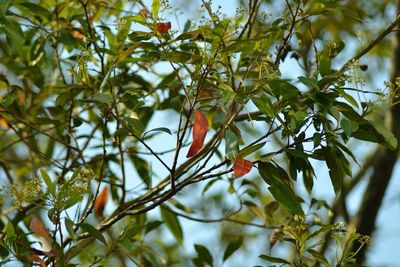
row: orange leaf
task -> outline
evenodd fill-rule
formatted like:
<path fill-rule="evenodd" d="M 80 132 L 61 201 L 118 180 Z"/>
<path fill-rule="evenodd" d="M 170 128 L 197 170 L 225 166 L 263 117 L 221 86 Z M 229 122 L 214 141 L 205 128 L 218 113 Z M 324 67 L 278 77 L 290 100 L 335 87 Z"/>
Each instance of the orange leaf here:
<path fill-rule="evenodd" d="M 104 187 L 104 188 L 100 194 L 97 197 L 94 203 L 94 210 L 97 215 L 102 216 L 103 216 L 103 213 L 105 205 L 108 199 L 109 193 L 108 187 Z"/>
<path fill-rule="evenodd" d="M 191 146 L 186 157 L 188 158 L 193 156 L 197 154 L 198 152 L 202 147 L 209 127 L 207 119 L 205 115 L 199 111 L 195 109 L 195 118 L 193 128 L 193 141 Z"/>
<path fill-rule="evenodd" d="M 9 126 L 7 120 L 6 120 L 2 117 L 0 115 L 0 125 L 5 128 L 9 128 Z"/>
<path fill-rule="evenodd" d="M 45 227 L 43 223 L 40 219 L 36 218 L 33 218 L 30 224 L 30 229 L 36 234 L 40 236 L 45 238 L 47 240 L 51 241 L 50 232 L 49 228 Z"/>
<path fill-rule="evenodd" d="M 238 178 L 250 172 L 253 166 L 253 163 L 240 157 L 237 157 L 234 162 L 233 167 L 235 178 Z"/>
<path fill-rule="evenodd" d="M 171 27 L 171 23 L 169 22 L 165 22 L 167 23 L 158 23 L 156 27 L 156 31 L 160 33 L 161 34 L 165 34 Z"/>
<path fill-rule="evenodd" d="M 69 23 L 64 23 L 63 27 L 66 28 L 73 28 L 74 27 L 73 24 Z"/>
<path fill-rule="evenodd" d="M 77 39 L 84 39 L 85 37 L 84 33 L 83 35 L 79 30 L 75 30 L 71 31 L 71 32 L 74 38 L 75 37 Z"/>

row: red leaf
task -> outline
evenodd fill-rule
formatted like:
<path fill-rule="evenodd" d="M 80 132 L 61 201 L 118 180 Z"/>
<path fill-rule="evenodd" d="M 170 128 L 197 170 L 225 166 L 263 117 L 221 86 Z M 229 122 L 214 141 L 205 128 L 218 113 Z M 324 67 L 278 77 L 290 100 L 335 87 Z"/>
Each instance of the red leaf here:
<path fill-rule="evenodd" d="M 171 27 L 171 23 L 169 22 L 165 22 L 167 23 L 158 23 L 156 27 L 156 31 L 161 34 L 166 34 L 164 33 L 168 32 Z"/>
<path fill-rule="evenodd" d="M 235 178 L 238 178 L 250 172 L 253 166 L 253 163 L 240 157 L 237 157 L 234 162 L 233 167 Z"/>
<path fill-rule="evenodd" d="M 94 203 L 94 210 L 97 215 L 102 216 L 103 216 L 103 213 L 105 205 L 108 199 L 109 193 L 108 187 L 104 187 L 104 188 L 100 194 L 97 197 Z"/>
<path fill-rule="evenodd" d="M 197 154 L 198 152 L 202 147 L 209 127 L 207 118 L 204 114 L 197 110 L 195 110 L 195 118 L 193 128 L 193 141 L 191 146 L 186 157 L 188 158 L 193 156 Z"/>
<path fill-rule="evenodd" d="M 51 240 L 49 228 L 45 227 L 43 223 L 40 219 L 36 218 L 33 218 L 30 224 L 30 229 L 36 234 L 40 236 L 45 238 L 45 239 L 50 241 Z"/>

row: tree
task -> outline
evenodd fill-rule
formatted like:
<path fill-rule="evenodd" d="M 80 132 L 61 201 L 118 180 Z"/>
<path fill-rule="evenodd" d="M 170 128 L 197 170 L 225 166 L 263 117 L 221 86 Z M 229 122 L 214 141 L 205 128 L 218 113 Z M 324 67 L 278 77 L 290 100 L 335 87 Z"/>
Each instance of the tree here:
<path fill-rule="evenodd" d="M 16 261 L 44 266 L 112 265 L 131 266 L 196 266 L 233 265 L 234 254 L 255 252 L 260 258 L 250 260 L 251 264 L 272 262 L 290 266 L 347 266 L 354 263 L 362 264 L 375 220 L 363 228 L 370 204 L 363 204 L 357 216 L 348 215 L 345 197 L 365 175 L 366 166 L 353 176 L 354 165 L 364 165 L 352 152 L 350 144 L 371 142 L 385 148 L 380 159 L 375 152 L 368 164 L 375 162 L 375 174 L 384 172 L 388 182 L 397 157 L 398 129 L 396 119 L 391 126 L 394 134 L 381 121 L 389 106 L 393 116 L 397 115 L 398 58 L 388 90 L 365 90 L 361 73 L 371 71 L 360 59 L 392 47 L 386 38 L 398 26 L 399 16 L 384 26 L 378 33 L 364 23 L 367 18 L 375 18 L 391 2 L 329 1 L 276 1 L 242 0 L 234 16 L 228 18 L 210 1 L 201 1 L 202 15 L 197 19 L 191 18 L 180 28 L 168 14 L 175 12 L 168 2 L 156 0 L 150 2 L 117 0 L 112 3 L 99 0 L 47 1 L 8 0 L 0 2 L 1 48 L 0 150 L 2 211 L 0 253 L 4 263 Z M 326 164 L 336 201 L 329 203 L 313 196 L 315 179 L 323 179 L 320 169 L 314 167 L 322 162 Z M 218 233 L 218 244 L 198 243 L 187 247 L 194 237 L 184 230 L 189 221 L 197 222 L 209 238 Z M 375 219 L 387 184 L 377 184 L 377 174 L 370 178 L 371 187 L 382 188 L 381 193 L 371 197 L 367 193 L 365 202 L 378 203 L 372 212 Z M 368 39 L 356 49 L 350 47 L 346 52 L 344 39 L 354 40 L 360 27 Z M 288 78 L 282 65 L 289 61 L 300 70 L 296 78 Z M 263 248 L 253 248 L 257 235 L 270 236 Z M 275 249 L 286 245 L 292 253 L 282 257 L 275 256 Z M 326 250 L 333 238 L 335 255 Z"/>

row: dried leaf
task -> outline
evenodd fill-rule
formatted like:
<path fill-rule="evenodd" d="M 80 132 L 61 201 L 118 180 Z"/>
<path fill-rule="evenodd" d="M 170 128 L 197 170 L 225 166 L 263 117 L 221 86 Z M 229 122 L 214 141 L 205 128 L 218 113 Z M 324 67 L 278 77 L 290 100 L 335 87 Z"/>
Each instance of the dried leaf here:
<path fill-rule="evenodd" d="M 19 90 L 17 91 L 17 95 L 19 103 L 19 104 L 23 105 L 25 103 L 26 95 L 24 91 L 23 90 Z"/>
<path fill-rule="evenodd" d="M 282 227 L 278 227 L 280 228 L 275 228 L 271 233 L 269 239 L 269 244 L 270 250 L 272 249 L 274 245 L 278 242 L 282 235 Z"/>
<path fill-rule="evenodd" d="M 40 219 L 36 218 L 33 218 L 30 224 L 30 229 L 36 234 L 46 239 L 47 240 L 51 241 L 50 232 L 49 228 L 45 227 L 43 223 Z"/>
<path fill-rule="evenodd" d="M 169 31 L 171 27 L 171 23 L 170 22 L 166 22 L 164 23 L 158 23 L 156 27 L 156 32 L 161 33 L 159 34 L 164 34 Z"/>
<path fill-rule="evenodd" d="M 235 178 L 238 178 L 250 172 L 253 166 L 253 163 L 240 157 L 237 157 L 234 162 L 233 167 Z"/>
<path fill-rule="evenodd" d="M 148 9 L 144 7 L 145 8 L 143 8 L 139 11 L 139 15 L 140 15 L 146 18 L 148 17 Z"/>
<path fill-rule="evenodd" d="M 204 114 L 197 110 L 195 112 L 195 118 L 193 128 L 193 141 L 191 146 L 186 157 L 188 158 L 193 156 L 197 154 L 198 152 L 202 147 L 209 127 L 207 118 Z"/>
<path fill-rule="evenodd" d="M 94 210 L 97 215 L 102 216 L 103 216 L 103 213 L 105 205 L 108 199 L 109 193 L 108 187 L 104 187 L 104 188 L 100 194 L 97 197 L 94 203 Z"/>

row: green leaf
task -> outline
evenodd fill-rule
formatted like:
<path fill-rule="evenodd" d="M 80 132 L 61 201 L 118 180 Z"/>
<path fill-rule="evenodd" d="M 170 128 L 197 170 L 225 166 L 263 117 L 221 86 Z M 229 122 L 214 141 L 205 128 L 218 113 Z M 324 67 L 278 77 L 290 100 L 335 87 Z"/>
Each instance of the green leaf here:
<path fill-rule="evenodd" d="M 243 205 L 244 205 L 253 213 L 259 217 L 263 219 L 265 219 L 265 215 L 264 211 L 253 202 L 249 200 L 245 200 L 244 202 L 243 200 Z"/>
<path fill-rule="evenodd" d="M 168 203 L 172 205 L 178 209 L 186 213 L 193 213 L 193 210 L 188 206 L 181 203 L 177 200 L 173 198 L 170 198 L 168 201 Z"/>
<path fill-rule="evenodd" d="M 268 96 L 264 95 L 260 95 L 262 96 L 259 96 L 251 98 L 251 99 L 254 104 L 263 114 L 269 118 L 272 118 L 276 113 L 276 111 L 273 106 L 271 101 Z"/>
<path fill-rule="evenodd" d="M 145 225 L 135 223 L 133 220 L 131 223 L 129 223 L 122 233 L 118 238 L 117 242 L 127 248 L 130 248 L 131 245 L 135 236 L 139 235 L 139 237 L 142 232 L 143 234 L 144 226 Z"/>
<path fill-rule="evenodd" d="M 45 183 L 51 196 L 55 197 L 56 185 L 51 179 L 47 172 L 44 168 L 41 168 L 40 170 L 43 180 Z"/>
<path fill-rule="evenodd" d="M 177 37 L 176 40 L 184 40 L 191 39 L 193 41 L 200 40 L 204 40 L 202 33 L 203 31 L 199 29 L 198 29 L 191 31 L 182 33 L 182 34 Z"/>
<path fill-rule="evenodd" d="M 183 232 L 181 228 L 181 226 L 177 217 L 167 206 L 163 205 L 161 205 L 160 209 L 161 217 L 163 221 L 174 236 L 180 245 L 181 244 L 183 243 Z"/>
<path fill-rule="evenodd" d="M 5 17 L 1 18 L 0 16 L 0 23 L 4 25 L 4 29 L 7 39 L 7 40 L 12 51 L 13 55 L 17 55 L 21 53 L 21 49 L 25 42 L 25 39 L 23 31 L 21 29 L 20 25 L 16 22 L 8 17 Z"/>
<path fill-rule="evenodd" d="M 323 145 L 322 150 L 323 154 L 327 165 L 329 170 L 329 174 L 331 179 L 332 184 L 334 188 L 335 193 L 339 192 L 342 186 L 343 180 L 345 178 L 346 172 L 346 167 L 342 164 L 347 164 L 345 163 L 346 161 L 348 165 L 348 163 L 345 157 L 345 156 L 336 149 L 332 147 L 324 147 Z"/>
<path fill-rule="evenodd" d="M 304 162 L 303 163 L 302 169 L 303 177 L 303 181 L 306 188 L 309 193 L 311 193 L 314 183 L 314 170 L 310 162 L 308 160 Z"/>
<path fill-rule="evenodd" d="M 304 152 L 300 150 L 296 149 L 284 149 L 286 153 L 287 153 L 295 157 L 300 158 L 306 160 L 308 159 L 308 155 Z"/>
<path fill-rule="evenodd" d="M 325 226 L 324 226 L 320 228 L 311 234 L 307 237 L 307 240 L 310 240 L 314 238 L 318 238 L 319 235 L 323 233 L 326 233 L 336 228 L 337 228 L 337 224 L 330 224 Z"/>
<path fill-rule="evenodd" d="M 63 209 L 67 209 L 73 206 L 82 200 L 84 193 L 82 192 L 83 193 L 79 193 L 68 195 L 63 201 L 64 204 Z"/>
<path fill-rule="evenodd" d="M 278 263 L 289 264 L 291 263 L 285 260 L 286 259 L 279 258 L 268 256 L 264 254 L 260 254 L 262 255 L 259 255 L 259 259 L 260 258 L 265 261 L 269 262 Z"/>
<path fill-rule="evenodd" d="M 144 139 L 145 135 L 146 135 L 151 132 L 162 132 L 166 133 L 170 135 L 172 135 L 172 134 L 171 130 L 165 127 L 157 127 L 159 128 L 155 128 L 148 131 L 143 134 L 142 138 Z"/>
<path fill-rule="evenodd" d="M 302 83 L 308 87 L 312 89 L 314 88 L 318 89 L 319 87 L 319 85 L 317 80 L 313 78 L 309 78 L 300 76 L 299 78 L 298 76 L 298 80 Z"/>
<path fill-rule="evenodd" d="M 351 157 L 354 162 L 358 164 L 357 160 L 353 153 L 352 152 L 348 147 L 341 143 L 337 141 L 333 140 L 333 144 L 337 145 L 337 146 L 340 150 L 344 152 L 349 156 Z"/>
<path fill-rule="evenodd" d="M 3 0 L 1 1 L 0 2 L 0 17 L 4 17 L 5 16 L 7 11 L 9 7 L 13 1 L 14 0 Z"/>
<path fill-rule="evenodd" d="M 259 162 L 258 167 L 259 173 L 266 183 L 270 185 L 268 188 L 271 193 L 277 201 L 281 204 L 288 210 L 294 214 L 304 216 L 304 213 L 301 206 L 299 199 L 296 195 L 292 189 L 288 184 L 284 182 L 289 180 L 286 173 L 283 169 L 277 167 L 271 163 Z"/>
<path fill-rule="evenodd" d="M 334 106 L 338 108 L 338 109 L 344 116 L 350 120 L 354 121 L 359 123 L 364 120 L 359 113 L 358 113 L 349 105 L 346 103 L 337 101 L 333 103 Z"/>
<path fill-rule="evenodd" d="M 223 261 L 225 261 L 235 252 L 239 249 L 243 242 L 243 237 L 241 236 L 235 240 L 229 243 L 224 253 L 223 257 Z"/>
<path fill-rule="evenodd" d="M 160 7 L 160 1 L 158 0 L 153 0 L 152 3 L 152 16 L 154 20 L 157 20 Z"/>
<path fill-rule="evenodd" d="M 176 81 L 176 72 L 174 71 L 169 74 L 165 75 L 163 79 L 161 81 L 157 86 L 157 88 L 167 88 L 171 85 L 170 84 Z"/>
<path fill-rule="evenodd" d="M 242 52 L 241 53 L 247 52 L 248 53 L 252 52 L 260 47 L 261 40 L 265 41 L 266 36 L 258 36 L 258 37 L 250 39 L 242 40 L 236 40 L 231 44 L 226 47 L 222 50 L 225 53 L 230 54 Z"/>
<path fill-rule="evenodd" d="M 149 162 L 139 157 L 135 156 L 131 156 L 131 160 L 136 170 L 139 175 L 140 179 L 146 184 L 147 188 L 149 188 L 151 187 L 151 183 L 150 168 Z"/>
<path fill-rule="evenodd" d="M 218 179 L 214 179 L 212 180 L 211 180 L 208 182 L 207 183 L 204 187 L 202 191 L 202 196 L 204 196 L 204 195 L 211 187 L 215 182 L 219 181 Z"/>
<path fill-rule="evenodd" d="M 8 222 L 6 226 L 6 235 L 8 240 L 14 240 L 16 236 L 16 234 L 13 226 L 11 222 Z"/>
<path fill-rule="evenodd" d="M 188 19 L 185 24 L 183 29 L 183 33 L 189 32 L 187 31 L 190 29 L 191 25 L 191 20 Z"/>
<path fill-rule="evenodd" d="M 393 133 L 389 131 L 386 127 L 376 122 L 372 122 L 367 120 L 364 120 L 359 123 L 359 127 L 357 131 L 353 132 L 352 136 L 355 138 L 376 143 L 379 143 L 393 150 L 397 148 L 397 140 Z"/>
<path fill-rule="evenodd" d="M 5 241 L 0 241 L 0 259 L 4 259 L 8 257 L 10 253 L 7 247 L 4 242 Z M 13 260 L 9 258 L 8 259 L 0 261 L 0 264 L 7 264 L 5 263 L 10 262 Z"/>
<path fill-rule="evenodd" d="M 261 143 L 246 147 L 239 152 L 238 155 L 238 156 L 245 157 L 248 155 L 249 155 L 262 148 L 266 143 L 267 142 L 263 142 Z"/>
<path fill-rule="evenodd" d="M 119 19 L 123 20 L 124 19 L 130 22 L 133 22 L 138 23 L 145 26 L 148 26 L 148 22 L 146 21 L 146 17 L 145 17 L 142 15 L 132 15 L 130 16 L 124 16 Z"/>
<path fill-rule="evenodd" d="M 9 86 L 9 82 L 5 75 L 4 74 L 0 74 L 0 89 L 8 88 Z"/>
<path fill-rule="evenodd" d="M 134 132 L 137 137 L 139 137 L 141 136 L 143 131 L 144 131 L 144 126 L 142 122 L 138 119 L 132 118 L 126 117 L 128 118 L 124 118 L 124 119 L 128 125 L 130 129 Z"/>
<path fill-rule="evenodd" d="M 360 125 L 356 122 L 343 118 L 340 123 L 341 127 L 346 135 L 349 136 L 351 136 L 352 133 L 358 130 L 359 126 Z"/>
<path fill-rule="evenodd" d="M 113 100 L 111 96 L 107 94 L 98 92 L 96 92 L 93 96 L 94 100 L 101 103 L 106 104 L 111 104 Z"/>
<path fill-rule="evenodd" d="M 170 52 L 166 54 L 165 53 L 165 58 L 169 61 L 173 63 L 186 63 L 191 60 L 191 59 L 195 56 L 189 53 L 177 51 L 173 51 L 175 52 Z"/>
<path fill-rule="evenodd" d="M 107 245 L 106 241 L 104 237 L 101 233 L 101 232 L 91 225 L 86 223 L 82 223 L 78 225 L 85 231 L 87 231 L 90 235 L 94 237 L 100 241 L 105 245 Z"/>
<path fill-rule="evenodd" d="M 114 68 L 112 65 L 107 72 L 99 88 L 99 92 L 102 93 L 104 88 L 105 88 L 109 79 L 111 75 L 111 73 Z M 100 100 L 99 102 L 101 102 Z"/>
<path fill-rule="evenodd" d="M 74 224 L 70 219 L 66 217 L 64 220 L 66 229 L 67 229 L 68 234 L 69 234 L 72 239 L 75 239 L 77 235 L 76 234 L 74 230 Z"/>
<path fill-rule="evenodd" d="M 198 244 L 195 244 L 194 246 L 199 258 L 200 259 L 204 262 L 210 265 L 211 266 L 213 266 L 213 259 L 210 253 L 206 247 L 202 245 Z"/>
<path fill-rule="evenodd" d="M 340 88 L 336 88 L 335 91 L 336 91 L 345 99 L 351 104 L 355 107 L 357 108 L 359 107 L 357 102 L 351 95 L 346 92 L 345 91 L 345 90 Z"/>
<path fill-rule="evenodd" d="M 276 155 L 278 154 L 275 152 L 269 152 L 271 153 L 267 153 L 260 156 L 260 160 L 264 162 L 268 162 Z"/>
<path fill-rule="evenodd" d="M 138 42 L 140 41 L 147 40 L 153 37 L 153 33 L 149 32 L 138 31 L 134 31 L 128 35 L 129 39 L 134 42 Z"/>
<path fill-rule="evenodd" d="M 326 258 L 321 254 L 320 253 L 313 249 L 310 248 L 306 250 L 313 256 L 314 260 L 315 259 L 320 263 L 324 265 L 325 266 L 331 266 Z"/>
<path fill-rule="evenodd" d="M 195 267 L 203 267 L 205 266 L 203 262 L 200 258 L 196 257 L 197 258 L 193 258 L 192 261 Z"/>
<path fill-rule="evenodd" d="M 227 159 L 231 160 L 235 159 L 239 150 L 239 141 L 235 133 L 230 130 L 227 130 L 225 133 L 225 155 Z"/>
<path fill-rule="evenodd" d="M 69 102 L 76 96 L 85 89 L 82 87 L 76 86 L 72 86 L 64 89 L 64 91 L 56 98 L 55 103 L 58 106 L 64 106 Z"/>
<path fill-rule="evenodd" d="M 394 135 L 388 128 L 381 124 L 377 122 L 370 122 L 370 123 L 375 129 L 383 138 L 387 147 L 391 149 L 391 150 L 395 150 L 397 148 L 398 142 L 395 136 Z"/>
<path fill-rule="evenodd" d="M 331 59 L 327 49 L 324 49 L 319 58 L 319 67 L 321 75 L 324 77 L 330 74 L 331 70 Z"/>
<path fill-rule="evenodd" d="M 304 216 L 304 213 L 301 207 L 299 202 L 296 198 L 296 195 L 291 191 L 287 189 L 288 188 L 283 185 L 279 185 L 281 186 L 272 186 L 268 187 L 268 189 L 277 201 L 285 207 L 292 213 L 297 215 Z"/>
<path fill-rule="evenodd" d="M 220 38 L 215 38 L 217 42 L 221 40 L 225 35 L 226 34 L 228 29 L 231 22 L 231 20 L 229 19 L 224 19 L 215 25 L 215 26 L 212 33 L 215 36 Z"/>
<path fill-rule="evenodd" d="M 321 133 L 315 132 L 313 135 L 312 139 L 314 144 L 314 148 L 318 147 L 321 143 L 322 135 Z"/>
<path fill-rule="evenodd" d="M 16 6 L 23 7 L 25 11 L 27 11 L 33 15 L 36 16 L 38 16 L 47 20 L 51 17 L 53 13 L 41 5 L 36 4 L 32 3 L 20 3 Z"/>
<path fill-rule="evenodd" d="M 294 97 L 301 95 L 301 91 L 296 87 L 288 82 L 284 80 L 273 80 L 268 82 L 269 86 L 277 97 L 281 95 L 283 99 L 290 99 Z"/>
<path fill-rule="evenodd" d="M 160 226 L 160 225 L 164 223 L 163 222 L 158 220 L 154 220 L 156 221 L 153 221 L 146 223 L 145 228 L 145 232 L 146 234 L 154 230 Z"/>

